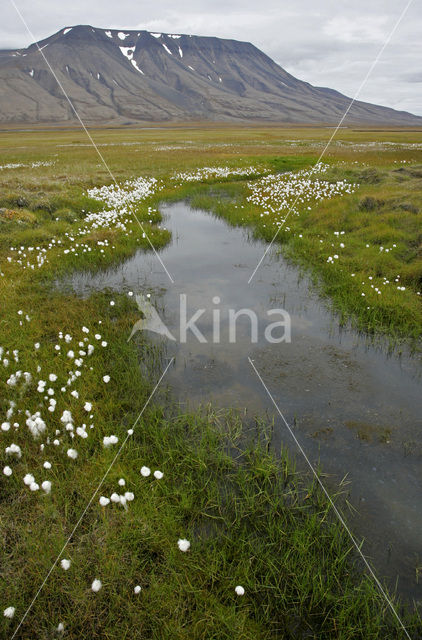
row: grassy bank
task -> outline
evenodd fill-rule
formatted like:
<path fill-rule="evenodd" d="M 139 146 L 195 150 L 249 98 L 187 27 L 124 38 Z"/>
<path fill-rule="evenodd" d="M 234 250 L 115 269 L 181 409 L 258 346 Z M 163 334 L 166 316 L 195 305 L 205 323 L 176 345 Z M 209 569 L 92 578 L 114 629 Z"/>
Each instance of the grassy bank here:
<path fill-rule="evenodd" d="M 68 570 L 56 566 L 16 637 L 55 637 L 54 629 L 62 622 L 68 638 L 299 638 L 398 638 L 402 637 L 371 579 L 364 575 L 349 541 L 317 487 L 296 473 L 292 462 L 283 455 L 278 462 L 270 452 L 263 422 L 245 430 L 238 415 L 223 412 L 191 415 L 171 414 L 151 405 L 138 423 L 121 454 L 110 471 L 62 557 L 72 562 Z M 11 398 L 17 402 L 13 419 L 21 424 L 12 437 L 2 432 L 3 444 L 12 440 L 22 448 L 22 459 L 3 459 L 13 470 L 11 477 L 1 476 L 2 560 L 1 602 L 17 608 L 14 620 L 1 619 L 2 636 L 8 638 L 32 599 L 136 419 L 163 365 L 159 353 L 139 338 L 135 346 L 126 341 L 138 312 L 128 296 L 117 296 L 98 294 L 86 300 L 50 293 L 49 304 L 37 317 L 33 309 L 45 304 L 45 288 L 22 287 L 28 313 L 33 315 L 25 331 L 9 322 L 2 343 L 19 349 L 19 366 L 37 379 L 53 371 L 59 378 L 50 387 L 60 387 L 68 375 L 68 359 L 58 332 L 72 336 L 71 347 L 86 336 L 96 349 L 79 369 L 82 375 L 69 387 L 79 392 L 79 397 L 57 393 L 57 408 L 49 417 L 43 409 L 48 431 L 34 441 L 18 409 L 36 411 L 43 396 L 32 386 L 8 389 L 2 375 L 2 415 L 6 413 Z M 71 411 L 75 429 L 88 422 L 88 437 L 70 437 L 59 418 L 64 410 Z M 40 486 L 45 479 L 52 483 L 51 492 L 33 491 L 22 482 L 28 472 Z M 133 500 L 101 506 L 98 498 L 133 493 Z M 163 472 L 161 479 L 139 473 L 143 466 Z M 104 448 L 103 438 L 114 434 L 119 443 Z M 188 552 L 178 550 L 178 539 L 190 540 Z M 90 589 L 95 578 L 103 584 L 98 594 Z M 69 446 L 79 453 L 75 460 L 67 456 Z M 243 597 L 235 594 L 237 584 L 246 589 Z M 148 379 L 140 373 L 140 364 L 147 365 Z M 419 628 L 416 619 L 408 623 L 415 631 Z M 86 402 L 93 403 L 88 416 L 84 408 Z M 35 354 L 33 344 L 38 339 L 41 344 Z M 56 344 L 62 344 L 62 352 L 54 353 Z M 103 375 L 111 376 L 105 385 Z"/>
<path fill-rule="evenodd" d="M 100 216 L 105 205 L 87 196 L 86 190 L 110 180 L 78 132 L 66 132 L 45 139 L 41 134 L 0 135 L 8 163 L 23 163 L 23 167 L 0 169 L 0 359 L 2 467 L 10 469 L 1 475 L 1 568 L 0 599 L 4 607 L 16 607 L 14 618 L 0 617 L 1 636 L 9 639 L 103 477 L 104 481 L 60 559 L 70 560 L 69 568 L 56 565 L 15 638 L 55 638 L 61 623 L 67 638 L 153 638 L 220 639 L 275 638 L 380 639 L 404 637 L 372 581 L 365 575 L 348 538 L 316 486 L 295 471 L 294 462 L 282 454 L 278 459 L 270 452 L 266 436 L 269 426 L 262 423 L 247 427 L 236 414 L 226 412 L 185 415 L 166 405 L 165 385 L 141 417 L 116 462 L 109 468 L 166 364 L 161 353 L 138 334 L 136 342 L 126 342 L 139 313 L 131 295 L 99 293 L 83 300 L 54 288 L 55 279 L 76 270 L 97 271 L 151 246 L 133 216 L 134 211 L 157 249 L 170 240 L 155 205 L 162 198 L 192 197 L 195 204 L 212 208 L 235 224 L 251 225 L 266 237 L 258 207 L 247 201 L 247 180 L 209 180 L 206 185 L 143 189 L 146 195 L 110 221 Z M 278 170 L 305 170 L 316 157 L 310 140 L 289 155 L 285 132 L 262 129 L 255 131 L 192 131 L 190 148 L 186 148 L 186 132 L 100 132 L 97 137 L 117 178 L 121 181 L 139 176 L 168 178 L 175 171 L 194 171 L 199 165 L 258 166 L 260 176 Z M 338 227 L 333 199 L 295 219 L 296 228 L 285 239 L 285 247 L 314 268 L 328 288 L 328 278 L 317 270 L 317 241 Z M 372 217 L 359 204 L 381 185 L 376 182 L 341 200 L 341 204 L 362 213 L 354 229 L 347 228 L 352 268 L 370 276 L 374 259 L 363 261 L 358 257 L 364 216 L 371 229 Z M 408 237 L 402 232 L 400 248 L 410 242 L 419 211 L 401 209 L 408 218 Z M 393 329 L 410 336 L 416 325 L 411 299 L 407 323 Z M 422 633 L 420 621 L 405 614 L 395 602 L 415 638 Z M 350 281 L 343 280 L 349 291 L 344 313 L 352 313 Z M 341 270 L 327 264 L 327 272 L 341 278 Z M 177 546 L 180 539 L 191 542 L 186 553 Z M 102 582 L 98 593 L 91 589 L 94 578 Z M 217 205 L 207 197 L 210 187 L 217 196 Z M 32 167 L 40 158 L 55 164 Z M 418 208 L 416 186 L 414 199 L 404 199 Z M 334 284 L 330 296 L 339 304 Z M 115 493 L 118 501 L 102 504 Z M 387 330 L 384 319 L 375 330 Z M 285 155 L 275 152 L 282 142 Z M 342 151 L 346 163 L 351 149 Z M 88 224 L 88 212 L 97 216 Z M 240 584 L 245 595 L 234 592 Z M 408 282 L 415 281 L 409 267 Z"/>

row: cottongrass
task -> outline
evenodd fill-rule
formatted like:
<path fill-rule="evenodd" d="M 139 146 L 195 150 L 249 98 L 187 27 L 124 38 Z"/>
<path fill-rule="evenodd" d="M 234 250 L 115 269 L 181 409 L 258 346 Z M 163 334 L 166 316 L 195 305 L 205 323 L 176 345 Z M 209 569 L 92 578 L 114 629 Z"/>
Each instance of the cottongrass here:
<path fill-rule="evenodd" d="M 48 254 L 52 251 L 60 251 L 62 257 L 73 256 L 90 253 L 96 248 L 100 248 L 100 255 L 104 256 L 104 246 L 115 250 L 115 247 L 110 245 L 108 240 L 97 240 L 96 247 L 93 247 L 82 239 L 98 229 L 115 229 L 128 235 L 133 231 L 128 229 L 128 225 L 134 220 L 130 209 L 132 205 L 152 196 L 158 190 L 164 187 L 164 183 L 160 183 L 154 178 L 144 178 L 140 177 L 135 180 L 127 181 L 121 186 L 111 185 L 89 190 L 88 195 L 96 200 L 105 202 L 110 208 L 99 212 L 87 214 L 81 227 L 71 232 L 65 232 L 63 237 L 58 239 L 52 238 L 46 247 L 23 246 L 10 247 L 11 255 L 7 256 L 7 262 L 15 262 L 24 269 L 38 269 L 49 263 Z M 87 328 L 83 327 L 84 334 Z M 151 218 L 148 223 L 153 223 Z"/>
<path fill-rule="evenodd" d="M 103 186 L 99 188 L 93 188 L 87 191 L 87 195 L 95 200 L 104 202 L 110 207 L 114 209 L 124 209 L 127 205 L 135 203 L 145 199 L 155 194 L 159 190 L 163 188 L 164 184 L 160 182 L 155 178 L 144 178 L 140 177 L 134 180 L 127 180 L 121 187 L 114 184 L 107 186 Z M 94 220 L 97 214 L 90 214 Z"/>
<path fill-rule="evenodd" d="M 136 585 L 134 588 L 134 592 L 135 594 L 139 594 L 141 591 L 141 587 L 140 585 Z"/>
<path fill-rule="evenodd" d="M 71 564 L 71 561 L 67 559 L 62 559 L 61 562 L 61 567 L 66 571 L 70 568 Z"/>
<path fill-rule="evenodd" d="M 183 552 L 187 552 L 190 548 L 191 544 L 187 539 L 179 539 L 177 543 L 179 550 Z"/>
<path fill-rule="evenodd" d="M 142 466 L 140 472 L 143 477 L 147 477 L 151 474 L 151 470 L 150 468 L 146 466 Z"/>
<path fill-rule="evenodd" d="M 118 437 L 114 435 L 110 435 L 112 436 L 104 436 L 103 440 L 103 444 L 106 448 L 110 446 L 110 445 L 117 444 L 118 442 Z"/>
<path fill-rule="evenodd" d="M 252 176 L 263 171 L 258 168 L 253 166 L 241 168 L 234 168 L 226 166 L 224 167 L 206 167 L 200 168 L 195 171 L 187 172 L 180 172 L 175 174 L 172 178 L 173 181 L 182 182 L 201 182 L 208 179 L 225 178 L 232 176 Z"/>
<path fill-rule="evenodd" d="M 306 169 L 296 172 L 291 171 L 277 175 L 269 175 L 257 181 L 248 184 L 251 194 L 247 197 L 247 201 L 251 202 L 262 209 L 261 217 L 270 216 L 269 223 L 276 227 L 281 225 L 290 214 L 299 215 L 301 205 L 308 205 L 306 209 L 311 210 L 309 203 L 315 203 L 322 200 L 345 194 L 353 194 L 359 185 L 342 180 L 334 183 L 319 179 L 316 174 L 324 174 L 329 168 L 328 164 L 319 163 L 311 169 Z M 289 231 L 289 227 L 285 227 L 285 231 Z"/>
<path fill-rule="evenodd" d="M 92 583 L 91 588 L 93 592 L 97 592 L 102 588 L 102 584 L 100 580 L 98 579 L 94 579 Z"/>
<path fill-rule="evenodd" d="M 34 476 L 33 475 L 28 473 L 24 476 L 23 481 L 26 484 L 24 485 L 30 486 L 35 480 Z"/>
<path fill-rule="evenodd" d="M 4 611 L 4 617 L 11 619 L 14 617 L 15 612 L 16 608 L 12 606 L 8 606 Z"/>
<path fill-rule="evenodd" d="M 127 492 L 123 495 L 119 495 L 117 492 L 113 492 L 109 498 L 105 496 L 101 496 L 99 500 L 100 505 L 104 507 L 111 503 L 117 504 L 121 504 L 127 510 L 127 502 L 133 501 L 135 496 L 133 492 Z"/>
<path fill-rule="evenodd" d="M 245 590 L 243 586 L 239 585 L 238 584 L 235 588 L 235 593 L 239 596 L 243 596 L 245 594 Z"/>
<path fill-rule="evenodd" d="M 19 460 L 22 456 L 22 454 L 20 446 L 13 443 L 11 445 L 6 447 L 5 451 L 6 455 L 16 455 Z"/>
<path fill-rule="evenodd" d="M 44 491 L 46 494 L 50 494 L 51 492 L 52 485 L 51 481 L 47 480 L 46 480 L 42 482 L 41 486 Z"/>

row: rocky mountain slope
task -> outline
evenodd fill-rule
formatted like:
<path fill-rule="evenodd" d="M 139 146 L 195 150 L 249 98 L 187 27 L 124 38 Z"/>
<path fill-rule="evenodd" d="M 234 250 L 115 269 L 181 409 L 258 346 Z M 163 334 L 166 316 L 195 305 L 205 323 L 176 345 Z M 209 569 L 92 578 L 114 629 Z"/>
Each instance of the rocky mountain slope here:
<path fill-rule="evenodd" d="M 292 123 L 337 123 L 351 100 L 332 89 L 315 87 L 292 76 L 256 47 L 248 43 L 211 37 L 97 29 L 90 26 L 77 26 L 66 28 L 38 43 L 57 76 L 56 81 L 35 43 L 25 49 L 0 52 L 0 123 L 71 123 L 75 117 L 58 84 L 58 80 L 68 94 L 83 120 L 89 123 L 118 123 L 142 121 L 186 121 L 190 120 L 231 121 L 247 120 Z M 403 112 L 357 101 L 350 110 L 346 123 L 422 126 L 422 118 Z"/>

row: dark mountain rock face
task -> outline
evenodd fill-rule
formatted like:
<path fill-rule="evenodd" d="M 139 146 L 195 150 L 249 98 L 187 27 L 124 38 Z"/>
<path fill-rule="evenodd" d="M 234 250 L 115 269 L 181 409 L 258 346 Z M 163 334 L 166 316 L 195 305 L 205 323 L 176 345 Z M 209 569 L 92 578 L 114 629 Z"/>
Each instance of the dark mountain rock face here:
<path fill-rule="evenodd" d="M 0 52 L 0 123 L 71 123 L 75 116 L 57 81 L 62 85 L 83 120 L 89 123 L 115 123 L 143 121 L 180 121 L 197 120 L 220 121 L 259 121 L 293 123 L 337 124 L 351 100 L 334 90 L 315 87 L 292 76 L 252 44 L 220 38 L 97 29 L 89 26 L 78 26 L 65 29 L 38 43 L 55 73 L 56 79 L 34 43 L 26 49 Z M 404 112 L 356 101 L 344 122 L 356 124 L 422 126 L 422 118 Z"/>

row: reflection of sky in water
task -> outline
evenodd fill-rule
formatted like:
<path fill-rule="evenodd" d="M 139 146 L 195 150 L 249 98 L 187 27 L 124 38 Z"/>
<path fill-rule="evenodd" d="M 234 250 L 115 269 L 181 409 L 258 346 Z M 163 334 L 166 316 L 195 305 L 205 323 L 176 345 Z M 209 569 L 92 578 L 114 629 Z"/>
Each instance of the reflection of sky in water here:
<path fill-rule="evenodd" d="M 72 279 L 72 287 L 81 294 L 92 288 L 107 287 L 151 294 L 151 300 L 172 332 L 178 336 L 180 294 L 187 294 L 188 318 L 200 307 L 207 310 L 196 325 L 210 342 L 202 345 L 190 334 L 186 344 L 165 342 L 168 355 L 175 355 L 175 362 L 166 378 L 183 406 L 193 407 L 210 402 L 222 407 L 248 408 L 247 415 L 275 411 L 247 360 L 250 355 L 289 422 L 296 420 L 296 434 L 313 462 L 320 460 L 323 469 L 339 480 L 349 473 L 352 501 L 365 516 L 356 520 L 355 528 L 368 539 L 367 552 L 371 554 L 381 575 L 395 576 L 400 573 L 399 590 L 405 595 L 422 599 L 422 585 L 416 585 L 414 559 L 420 551 L 422 514 L 420 457 L 422 453 L 422 400 L 419 361 L 391 357 L 368 344 L 353 331 L 339 332 L 336 321 L 309 287 L 309 282 L 278 256 L 267 256 L 250 286 L 247 281 L 266 247 L 260 242 L 250 241 L 246 231 L 229 227 L 223 222 L 202 211 L 194 211 L 182 203 L 161 207 L 168 217 L 166 223 L 173 235 L 172 243 L 160 253 L 175 282 L 172 286 L 155 255 L 138 253 L 116 269 L 91 276 L 77 274 Z M 292 319 L 292 344 L 268 344 L 263 339 L 263 328 L 279 317 L 268 320 L 267 309 L 282 307 L 288 311 Z M 228 344 L 228 308 L 250 308 L 257 314 L 260 323 L 259 342 L 253 346 L 250 341 L 250 322 L 246 317 L 238 320 L 238 339 L 235 344 Z M 221 344 L 212 344 L 212 308 L 221 309 Z M 276 430 L 274 444 L 293 446 L 281 424 Z M 214 296 L 220 296 L 220 305 L 211 303 Z M 162 342 L 161 338 L 151 334 L 151 340 Z"/>

